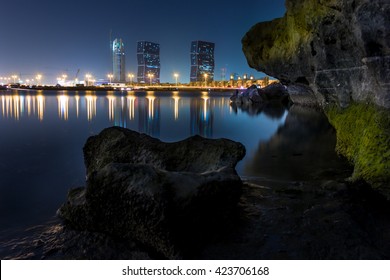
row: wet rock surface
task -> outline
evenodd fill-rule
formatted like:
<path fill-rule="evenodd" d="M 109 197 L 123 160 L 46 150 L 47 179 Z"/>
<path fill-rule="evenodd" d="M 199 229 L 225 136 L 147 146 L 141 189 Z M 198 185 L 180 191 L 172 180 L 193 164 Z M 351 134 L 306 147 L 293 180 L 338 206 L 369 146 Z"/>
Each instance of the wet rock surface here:
<path fill-rule="evenodd" d="M 363 183 L 351 184 L 342 180 L 319 182 L 276 182 L 266 181 L 248 182 L 244 188 L 244 193 L 241 200 L 242 216 L 240 227 L 234 232 L 230 232 L 227 238 L 205 249 L 199 258 L 212 259 L 354 259 L 389 259 L 390 235 L 389 203 L 375 193 Z"/>
<path fill-rule="evenodd" d="M 78 188 L 70 191 L 67 202 L 60 208 L 58 213 L 71 226 L 76 229 L 100 232 L 122 238 L 134 239 L 168 258 L 181 258 L 214 236 L 223 226 L 235 210 L 241 194 L 242 183 L 234 168 L 237 163 L 245 154 L 245 149 L 242 144 L 225 139 L 212 140 L 196 136 L 176 143 L 165 143 L 149 136 L 125 129 L 114 127 L 102 131 L 99 135 L 90 138 L 84 148 L 88 179 L 86 188 Z"/>
<path fill-rule="evenodd" d="M 362 182 L 352 184 L 342 179 L 335 180 L 304 182 L 262 181 L 245 181 L 237 215 L 231 219 L 232 226 L 220 236 L 186 257 L 196 259 L 390 259 L 390 204 Z M 75 230 L 56 220 L 50 224 L 27 230 L 25 238 L 11 240 L 1 245 L 0 258 L 5 259 L 160 259 L 165 257 L 133 240 L 117 238 L 101 233 Z"/>
<path fill-rule="evenodd" d="M 230 100 L 232 104 L 239 106 L 251 104 L 259 105 L 271 103 L 275 104 L 279 103 L 284 105 L 288 104 L 288 95 L 286 87 L 279 83 L 274 83 L 264 88 L 259 88 L 258 89 L 256 85 L 252 85 L 242 92 L 237 91 L 231 96 Z"/>

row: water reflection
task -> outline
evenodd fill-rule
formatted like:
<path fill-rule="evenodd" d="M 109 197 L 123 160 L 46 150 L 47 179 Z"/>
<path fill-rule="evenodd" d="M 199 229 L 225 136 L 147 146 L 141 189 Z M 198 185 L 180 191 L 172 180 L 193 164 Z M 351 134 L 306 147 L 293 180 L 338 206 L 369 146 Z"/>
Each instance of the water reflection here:
<path fill-rule="evenodd" d="M 252 104 L 248 103 L 240 104 L 233 102 L 230 104 L 231 112 L 233 112 L 237 114 L 239 110 L 246 113 L 251 116 L 256 116 L 262 114 L 262 113 L 269 117 L 273 119 L 280 119 L 284 114 L 287 108 L 287 106 L 278 101 L 274 102 L 270 101 L 269 102 L 263 103 L 256 103 Z"/>
<path fill-rule="evenodd" d="M 271 138 L 258 144 L 257 150 L 246 164 L 244 174 L 248 176 L 265 177 L 272 179 L 285 180 L 294 180 L 323 179 L 330 175 L 330 178 L 334 178 L 334 175 L 345 172 L 350 172 L 348 164 L 343 160 L 339 158 L 335 151 L 336 139 L 335 132 L 323 112 L 312 108 L 301 107 L 294 105 L 289 109 L 289 113 L 284 123 Z"/>
<path fill-rule="evenodd" d="M 79 116 L 79 107 L 80 97 L 77 95 L 75 95 L 76 107 L 76 113 L 77 119 Z"/>
<path fill-rule="evenodd" d="M 116 97 L 114 96 L 107 96 L 108 102 L 109 100 L 108 109 L 109 107 L 108 114 L 109 120 L 111 121 L 115 120 L 115 113 L 116 101 Z"/>
<path fill-rule="evenodd" d="M 68 120 L 69 112 L 69 97 L 65 95 L 60 95 L 62 96 L 57 96 L 58 102 L 58 114 L 59 118 L 64 120 Z"/>
<path fill-rule="evenodd" d="M 17 120 L 24 116 L 27 110 L 27 116 L 32 116 L 30 115 L 36 116 L 39 120 L 43 120 L 45 107 L 45 98 L 41 95 L 32 96 L 28 95 L 27 96 L 21 95 L 1 95 L 1 116 L 4 118 L 9 118 Z"/>
<path fill-rule="evenodd" d="M 180 97 L 176 96 L 171 97 L 174 99 L 174 116 L 175 120 L 178 120 L 179 116 L 179 105 Z"/>
<path fill-rule="evenodd" d="M 155 137 L 160 137 L 161 133 L 161 128 L 162 108 L 169 109 L 173 111 L 168 115 L 164 113 L 165 122 L 169 121 L 178 122 L 176 125 L 183 126 L 183 121 L 187 121 L 188 135 L 200 135 L 206 137 L 213 137 L 215 110 L 219 110 L 223 114 L 227 113 L 232 114 L 237 113 L 237 108 L 229 107 L 229 99 L 223 97 L 209 96 L 208 92 L 203 92 L 199 95 L 179 95 L 179 92 L 174 92 L 168 99 L 153 92 L 146 92 L 146 95 L 141 93 L 137 95 L 133 92 L 125 96 L 116 96 L 113 92 L 103 96 L 97 96 L 95 92 L 86 91 L 85 95 L 77 93 L 73 94 L 70 92 L 62 93 L 55 96 L 45 96 L 41 94 L 33 95 L 16 94 L 10 95 L 1 95 L 1 118 L 19 120 L 24 117 L 36 117 L 39 121 L 43 121 L 47 114 L 50 121 L 52 121 L 54 116 L 50 113 L 53 105 L 56 107 L 58 120 L 69 121 L 73 119 L 85 118 L 90 122 L 94 121 L 98 116 L 103 117 L 114 125 L 135 129 L 141 132 L 146 133 Z M 45 106 L 48 101 L 50 103 L 47 110 Z M 227 111 L 222 109 L 224 108 L 231 108 Z"/>
<path fill-rule="evenodd" d="M 206 96 L 203 96 L 199 99 L 192 99 L 190 108 L 191 112 L 190 121 L 190 127 L 191 135 L 195 135 L 198 134 L 205 137 L 209 137 L 209 138 L 213 137 L 213 125 L 214 115 L 213 110 L 210 109 L 210 98 Z"/>
<path fill-rule="evenodd" d="M 138 131 L 144 133 L 148 134 L 155 137 L 160 137 L 160 115 L 161 111 L 160 102 L 160 98 L 156 97 L 149 92 L 145 98 L 139 98 L 138 109 Z"/>
<path fill-rule="evenodd" d="M 86 102 L 86 106 L 87 116 L 88 121 L 91 121 L 96 115 L 97 108 L 96 106 L 97 96 L 90 95 L 86 95 L 85 98 Z M 78 117 L 78 114 L 77 115 Z"/>

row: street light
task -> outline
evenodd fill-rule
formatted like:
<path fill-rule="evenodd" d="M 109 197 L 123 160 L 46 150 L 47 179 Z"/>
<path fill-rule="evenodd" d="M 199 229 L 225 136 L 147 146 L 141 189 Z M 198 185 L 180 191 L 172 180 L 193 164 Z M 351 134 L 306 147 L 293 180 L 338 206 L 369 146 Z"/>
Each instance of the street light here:
<path fill-rule="evenodd" d="M 85 76 L 87 80 L 87 86 L 89 86 L 89 80 L 91 77 L 91 75 L 90 74 L 86 74 Z"/>
<path fill-rule="evenodd" d="M 129 79 L 130 77 L 130 83 L 133 84 L 133 80 L 134 76 L 131 72 L 130 74 L 128 74 Z"/>
<path fill-rule="evenodd" d="M 109 78 L 109 82 L 111 85 L 111 81 L 113 77 L 113 74 L 108 74 L 107 77 Z"/>
<path fill-rule="evenodd" d="M 154 74 L 149 73 L 148 76 L 150 79 L 150 87 L 152 84 L 152 79 L 154 76 Z"/>
<path fill-rule="evenodd" d="M 14 85 L 16 82 L 16 78 L 18 78 L 18 76 L 16 75 L 12 75 Z"/>
<path fill-rule="evenodd" d="M 41 81 L 42 77 L 41 73 L 40 75 L 39 73 L 36 77 L 37 83 L 39 85 Z"/>
<path fill-rule="evenodd" d="M 205 88 L 207 85 L 207 78 L 208 76 L 205 72 L 204 76 L 205 80 Z"/>
<path fill-rule="evenodd" d="M 64 74 L 62 75 L 63 81 L 64 85 L 67 77 L 67 76 L 68 75 Z"/>
<path fill-rule="evenodd" d="M 178 73 L 174 73 L 174 76 L 176 80 L 176 88 L 178 85 L 178 80 L 179 74 Z"/>

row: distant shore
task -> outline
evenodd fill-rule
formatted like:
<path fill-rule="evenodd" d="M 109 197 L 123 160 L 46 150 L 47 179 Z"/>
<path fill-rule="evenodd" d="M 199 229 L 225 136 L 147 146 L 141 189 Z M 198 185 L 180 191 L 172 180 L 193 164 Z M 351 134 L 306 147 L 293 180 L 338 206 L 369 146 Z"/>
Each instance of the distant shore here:
<path fill-rule="evenodd" d="M 118 92 L 127 92 L 131 91 L 138 92 L 145 92 L 150 91 L 167 92 L 186 91 L 195 92 L 203 91 L 214 92 L 233 92 L 240 89 L 236 88 L 222 87 L 204 87 L 182 86 L 177 87 L 173 86 L 139 86 L 117 87 L 91 86 L 76 86 L 72 87 L 52 86 L 12 86 L 8 88 L 2 90 L 6 91 L 5 92 L 14 90 L 35 91 L 90 91 L 109 92 L 113 91 Z"/>

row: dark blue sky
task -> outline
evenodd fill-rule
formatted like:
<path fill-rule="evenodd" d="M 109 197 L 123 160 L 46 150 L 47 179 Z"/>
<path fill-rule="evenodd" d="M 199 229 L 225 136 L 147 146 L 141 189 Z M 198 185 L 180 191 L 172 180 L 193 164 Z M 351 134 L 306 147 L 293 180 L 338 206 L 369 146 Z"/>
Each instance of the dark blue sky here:
<path fill-rule="evenodd" d="M 54 82 L 55 77 L 66 72 L 70 78 L 74 78 L 76 71 L 80 69 L 79 79 L 89 72 L 97 78 L 104 78 L 111 70 L 109 39 L 110 30 L 112 30 L 112 38 L 123 38 L 126 50 L 126 68 L 128 72 L 136 73 L 136 41 L 147 40 L 160 44 L 161 74 L 161 82 L 174 81 L 173 72 L 179 72 L 181 82 L 188 82 L 190 69 L 190 41 L 195 40 L 204 40 L 214 42 L 216 63 L 215 72 L 216 80 L 221 78 L 221 68 L 226 68 L 228 76 L 231 72 L 254 74 L 257 78 L 263 75 L 248 67 L 241 49 L 241 38 L 255 23 L 283 16 L 285 9 L 283 0 L 226 1 L 216 0 L 199 0 L 195 1 L 177 0 L 158 0 L 140 1 L 122 0 L 110 1 L 70 0 L 66 1 L 42 0 L 2 0 L 0 22 L 0 76 L 16 74 L 21 74 L 23 78 L 35 76 L 38 72 L 43 74 L 46 82 Z"/>

